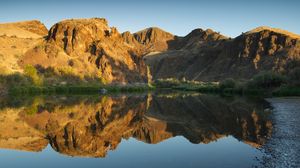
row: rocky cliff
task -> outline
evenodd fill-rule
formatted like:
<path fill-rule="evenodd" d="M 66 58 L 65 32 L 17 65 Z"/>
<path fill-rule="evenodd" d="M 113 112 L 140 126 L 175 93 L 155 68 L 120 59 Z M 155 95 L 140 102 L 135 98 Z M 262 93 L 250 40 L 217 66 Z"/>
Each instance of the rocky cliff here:
<path fill-rule="evenodd" d="M 164 78 L 173 78 L 203 81 L 219 81 L 227 78 L 248 79 L 262 71 L 272 71 L 280 73 L 287 73 L 300 65 L 300 48 L 299 35 L 278 29 L 266 27 L 260 27 L 242 34 L 235 38 L 229 38 L 210 29 L 196 29 L 184 37 L 177 36 L 155 27 L 148 28 L 135 33 L 125 32 L 120 34 L 115 27 L 109 27 L 107 20 L 102 18 L 92 18 L 90 19 L 70 19 L 59 22 L 52 26 L 47 35 L 47 30 L 43 24 L 38 21 L 32 21 L 4 24 L 0 24 L 0 43 L 0 57 L 3 61 L 0 66 L 3 73 L 9 73 L 22 72 L 25 66 L 30 64 L 36 67 L 46 80 L 50 73 L 55 74 L 53 78 L 67 79 L 66 76 L 87 82 L 91 79 L 99 80 L 105 83 L 146 83 L 150 78 L 149 68 L 153 79 Z"/>
<path fill-rule="evenodd" d="M 177 48 L 165 52 L 145 55 L 145 59 L 148 65 L 150 65 L 154 78 L 185 78 L 190 80 L 209 81 L 219 81 L 226 78 L 245 79 L 249 79 L 254 75 L 262 71 L 273 71 L 283 73 L 290 71 L 294 62 L 299 62 L 300 58 L 300 43 L 299 36 L 282 30 L 263 27 L 258 28 L 243 34 L 233 39 L 224 36 L 210 30 L 205 31 L 196 29 L 186 36 L 177 40 Z"/>
<path fill-rule="evenodd" d="M 138 56 L 136 49 L 131 47 L 124 42 L 122 36 L 115 27 L 109 27 L 107 21 L 101 18 L 93 18 L 91 19 L 74 19 L 62 21 L 52 26 L 45 40 L 32 49 L 27 51 L 20 61 L 20 65 L 24 66 L 30 64 L 46 68 L 50 67 L 66 69 L 67 68 L 71 70 L 76 76 L 95 78 L 100 78 L 109 83 L 115 82 L 122 83 L 146 82 L 147 78 L 146 74 L 147 70 L 142 58 Z"/>
<path fill-rule="evenodd" d="M 132 34 L 129 31 L 122 33 L 123 40 L 129 45 L 134 48 L 138 51 L 138 55 L 143 56 L 152 52 L 163 52 L 174 48 L 174 44 L 175 40 L 177 37 L 168 32 L 156 27 L 150 27 Z"/>
<path fill-rule="evenodd" d="M 148 52 L 157 51 L 164 51 L 168 49 L 170 44 L 175 38 L 175 36 L 159 28 L 155 27 L 151 27 L 146 29 L 145 29 L 135 33 L 133 35 L 136 40 L 143 45 Z"/>

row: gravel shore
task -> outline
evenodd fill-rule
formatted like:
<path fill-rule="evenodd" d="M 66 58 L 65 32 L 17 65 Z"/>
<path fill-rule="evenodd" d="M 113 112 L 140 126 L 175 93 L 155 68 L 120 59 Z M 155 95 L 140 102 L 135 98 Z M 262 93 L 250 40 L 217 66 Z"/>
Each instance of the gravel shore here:
<path fill-rule="evenodd" d="M 271 104 L 273 108 L 272 112 L 272 116 L 273 126 L 274 126 L 272 136 L 268 142 L 264 146 L 262 149 L 265 154 L 261 161 L 261 167 L 295 168 L 300 167 L 300 106 L 300 97 L 296 98 L 275 98 L 267 99 Z"/>

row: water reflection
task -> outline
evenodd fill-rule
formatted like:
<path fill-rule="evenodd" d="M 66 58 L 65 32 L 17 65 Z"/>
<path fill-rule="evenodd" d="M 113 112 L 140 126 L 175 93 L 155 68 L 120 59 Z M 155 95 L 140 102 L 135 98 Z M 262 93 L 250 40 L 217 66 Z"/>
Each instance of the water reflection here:
<path fill-rule="evenodd" d="M 260 147 L 271 134 L 272 129 L 272 125 L 265 110 L 268 105 L 264 100 L 241 98 L 222 98 L 218 96 L 210 95 L 188 94 L 170 93 L 172 94 L 155 94 L 104 96 L 99 97 L 75 96 L 70 97 L 58 96 L 23 98 L 17 98 L 1 100 L 0 119 L 0 148 L 12 149 L 30 151 L 40 151 L 50 144 L 53 149 L 59 153 L 71 156 L 92 157 L 105 157 L 108 151 L 117 149 L 122 139 L 127 139 L 131 137 L 149 144 L 156 144 L 173 137 L 178 136 L 183 136 L 192 143 L 209 143 L 222 137 L 231 135 L 237 139 L 254 147 Z"/>

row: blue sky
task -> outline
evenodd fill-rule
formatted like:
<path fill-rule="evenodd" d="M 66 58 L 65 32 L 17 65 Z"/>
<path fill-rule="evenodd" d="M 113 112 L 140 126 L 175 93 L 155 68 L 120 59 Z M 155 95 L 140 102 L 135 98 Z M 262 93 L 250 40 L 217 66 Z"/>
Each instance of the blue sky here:
<path fill-rule="evenodd" d="M 210 28 L 223 34 L 232 37 L 238 36 L 241 33 L 262 25 L 267 26 L 284 29 L 295 33 L 300 34 L 300 1 L 296 0 L 247 0 L 211 0 L 205 1 L 197 0 L 184 0 L 180 1 L 172 0 L 150 0 L 146 1 L 130 0 L 125 1 L 117 0 L 96 1 L 92 0 L 77 1 L 57 0 L 46 1 L 38 0 L 9 0 L 8 2 L 0 1 L 0 23 L 17 21 L 37 19 L 43 22 L 49 28 L 55 23 L 61 20 L 71 18 L 79 18 L 102 17 L 106 18 L 111 26 L 117 27 L 120 32 L 127 31 L 135 32 L 144 28 L 154 26 L 159 27 L 174 34 L 182 36 L 197 28 Z"/>

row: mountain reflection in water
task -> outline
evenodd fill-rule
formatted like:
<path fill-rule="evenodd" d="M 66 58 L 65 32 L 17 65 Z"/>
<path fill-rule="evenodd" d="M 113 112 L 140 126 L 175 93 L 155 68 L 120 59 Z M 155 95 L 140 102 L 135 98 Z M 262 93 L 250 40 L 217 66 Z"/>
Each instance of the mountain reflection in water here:
<path fill-rule="evenodd" d="M 30 151 L 42 151 L 49 143 L 55 151 L 70 156 L 93 157 L 105 157 L 108 151 L 117 149 L 122 139 L 128 139 L 131 137 L 149 144 L 156 144 L 173 137 L 178 136 L 183 136 L 193 144 L 203 143 L 207 144 L 225 136 L 232 136 L 241 141 L 254 147 L 259 147 L 264 144 L 267 139 L 271 134 L 272 128 L 272 124 L 268 117 L 268 112 L 264 111 L 268 105 L 264 100 L 251 99 L 238 97 L 239 98 L 224 98 L 213 95 L 187 94 L 172 93 L 168 94 L 119 95 L 91 97 L 79 96 L 68 97 L 60 96 L 56 96 L 38 97 L 2 100 L 0 110 L 0 148 Z"/>

